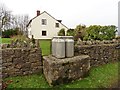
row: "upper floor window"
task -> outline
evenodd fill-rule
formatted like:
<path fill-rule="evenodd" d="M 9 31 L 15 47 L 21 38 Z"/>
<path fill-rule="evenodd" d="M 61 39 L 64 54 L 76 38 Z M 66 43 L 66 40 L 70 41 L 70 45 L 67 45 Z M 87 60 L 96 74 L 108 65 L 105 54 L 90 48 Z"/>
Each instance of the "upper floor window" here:
<path fill-rule="evenodd" d="M 59 28 L 59 23 L 55 23 L 55 27 Z"/>
<path fill-rule="evenodd" d="M 47 20 L 46 19 L 42 19 L 42 25 L 47 25 Z"/>

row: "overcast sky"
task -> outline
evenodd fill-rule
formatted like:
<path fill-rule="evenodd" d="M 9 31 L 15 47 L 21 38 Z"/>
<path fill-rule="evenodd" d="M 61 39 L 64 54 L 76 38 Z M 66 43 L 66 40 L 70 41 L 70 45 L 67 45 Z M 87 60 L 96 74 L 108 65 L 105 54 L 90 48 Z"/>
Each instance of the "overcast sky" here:
<path fill-rule="evenodd" d="M 28 14 L 32 19 L 35 15 L 36 17 L 36 10 L 40 10 L 41 12 L 46 11 L 50 14 L 57 19 L 61 19 L 63 23 L 64 24 L 69 28 L 74 28 L 79 24 L 84 24 L 88 26 L 91 25 L 114 25 L 118 26 L 118 1 L 120 0 L 0 0 L 0 3 L 4 4 L 11 10 L 13 14 Z"/>

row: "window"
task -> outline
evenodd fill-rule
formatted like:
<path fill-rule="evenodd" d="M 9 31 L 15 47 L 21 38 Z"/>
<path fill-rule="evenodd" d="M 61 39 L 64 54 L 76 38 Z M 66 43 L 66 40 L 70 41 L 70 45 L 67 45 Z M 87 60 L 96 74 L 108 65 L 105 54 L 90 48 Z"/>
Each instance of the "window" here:
<path fill-rule="evenodd" d="M 42 19 L 42 25 L 47 25 L 47 20 L 46 19 Z"/>
<path fill-rule="evenodd" d="M 46 36 L 46 31 L 42 31 L 42 36 Z"/>
<path fill-rule="evenodd" d="M 57 23 L 56 22 L 55 27 L 59 28 L 59 23 Z"/>

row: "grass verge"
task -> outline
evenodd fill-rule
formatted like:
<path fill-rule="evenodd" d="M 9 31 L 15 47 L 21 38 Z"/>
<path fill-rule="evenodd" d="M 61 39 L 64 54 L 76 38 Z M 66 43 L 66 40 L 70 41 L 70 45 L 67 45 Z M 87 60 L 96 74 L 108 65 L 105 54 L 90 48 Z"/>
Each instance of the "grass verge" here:
<path fill-rule="evenodd" d="M 51 51 L 50 47 L 51 43 L 50 45 L 51 41 L 52 40 L 40 40 L 40 46 L 42 50 L 42 54 L 43 56 L 51 54 L 50 53 L 50 49 Z"/>
<path fill-rule="evenodd" d="M 113 83 L 113 81 L 117 81 L 118 79 L 118 63 L 116 62 L 114 63 L 112 63 L 105 65 L 97 67 L 91 69 L 90 72 L 89 76 L 81 80 L 74 81 L 74 82 L 62 85 L 59 85 L 53 88 L 106 88 L 111 87 L 111 86 Z M 23 76 L 11 77 L 4 79 L 5 82 L 9 80 L 10 80 L 14 81 L 8 85 L 8 88 L 51 88 L 46 81 L 43 75 L 30 75 L 28 76 Z M 120 62 L 119 63 L 120 65 Z"/>
<path fill-rule="evenodd" d="M 1 42 L 2 40 L 2 43 L 10 43 L 11 42 L 11 38 L 2 38 Z"/>

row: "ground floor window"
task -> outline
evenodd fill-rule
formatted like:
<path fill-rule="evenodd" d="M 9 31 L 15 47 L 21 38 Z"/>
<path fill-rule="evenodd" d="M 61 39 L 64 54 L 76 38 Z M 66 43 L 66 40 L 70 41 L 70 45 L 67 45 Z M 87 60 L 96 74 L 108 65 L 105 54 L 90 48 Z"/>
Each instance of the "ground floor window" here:
<path fill-rule="evenodd" d="M 46 36 L 47 34 L 47 32 L 46 31 L 42 31 L 42 36 Z"/>

